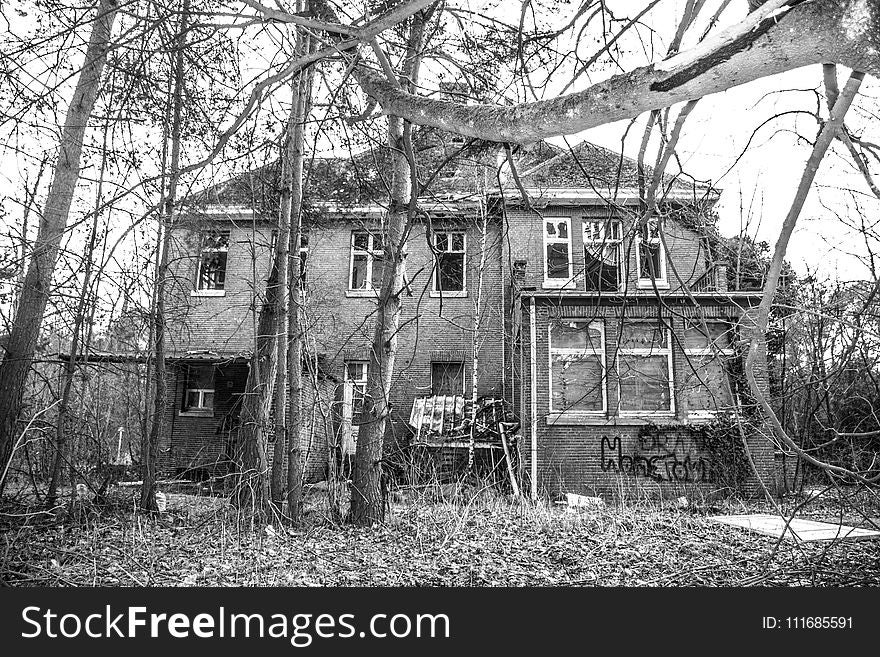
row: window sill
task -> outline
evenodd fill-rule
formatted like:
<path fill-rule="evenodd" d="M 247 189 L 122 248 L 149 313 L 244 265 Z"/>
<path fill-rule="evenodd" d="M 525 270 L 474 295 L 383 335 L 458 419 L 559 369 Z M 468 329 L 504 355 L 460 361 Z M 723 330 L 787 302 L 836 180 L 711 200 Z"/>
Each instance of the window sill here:
<path fill-rule="evenodd" d="M 658 290 L 668 290 L 670 287 L 668 281 L 656 281 L 653 282 L 649 279 L 639 279 L 637 283 L 638 289 L 654 290 L 654 282 Z"/>
<path fill-rule="evenodd" d="M 558 282 L 551 279 L 545 279 L 542 284 L 543 289 L 576 289 L 577 285 L 575 281 L 571 280 L 559 281 Z"/>
<path fill-rule="evenodd" d="M 467 298 L 468 293 L 465 289 L 461 291 L 432 291 L 429 293 L 431 298 Z"/>
<path fill-rule="evenodd" d="M 222 297 L 226 295 L 226 290 L 214 289 L 205 289 L 201 290 L 193 290 L 189 293 L 191 297 Z"/>
<path fill-rule="evenodd" d="M 355 298 L 377 298 L 379 295 L 379 290 L 373 289 L 358 289 L 354 290 L 350 289 L 346 291 L 346 297 Z"/>
<path fill-rule="evenodd" d="M 206 417 L 213 418 L 214 414 L 213 410 L 190 410 L 186 411 L 182 410 L 178 412 L 178 416 L 185 417 Z"/>

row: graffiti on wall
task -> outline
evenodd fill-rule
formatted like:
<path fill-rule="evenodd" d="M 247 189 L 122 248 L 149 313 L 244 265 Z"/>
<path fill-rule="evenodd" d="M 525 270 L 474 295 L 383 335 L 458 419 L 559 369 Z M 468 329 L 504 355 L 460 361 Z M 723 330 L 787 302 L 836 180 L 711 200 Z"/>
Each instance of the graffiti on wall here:
<path fill-rule="evenodd" d="M 679 482 L 710 483 L 716 480 L 714 469 L 708 459 L 699 454 L 693 441 L 678 434 L 653 433 L 637 437 L 632 450 L 624 450 L 621 436 L 602 436 L 600 448 L 600 464 L 603 472 L 615 472 L 637 477 L 644 477 L 660 482 Z"/>

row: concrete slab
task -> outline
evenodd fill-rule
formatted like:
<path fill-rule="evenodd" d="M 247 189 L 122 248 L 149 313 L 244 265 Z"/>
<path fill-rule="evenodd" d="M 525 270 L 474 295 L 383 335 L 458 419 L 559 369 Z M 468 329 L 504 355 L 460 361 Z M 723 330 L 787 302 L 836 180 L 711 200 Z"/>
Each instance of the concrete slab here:
<path fill-rule="evenodd" d="M 709 517 L 713 521 L 749 530 L 761 534 L 778 538 L 785 532 L 784 539 L 803 542 L 846 540 L 851 541 L 880 539 L 880 531 L 830 523 L 801 519 L 791 519 L 786 528 L 787 519 L 774 514 L 750 514 L 748 515 L 735 515 L 715 516 Z"/>

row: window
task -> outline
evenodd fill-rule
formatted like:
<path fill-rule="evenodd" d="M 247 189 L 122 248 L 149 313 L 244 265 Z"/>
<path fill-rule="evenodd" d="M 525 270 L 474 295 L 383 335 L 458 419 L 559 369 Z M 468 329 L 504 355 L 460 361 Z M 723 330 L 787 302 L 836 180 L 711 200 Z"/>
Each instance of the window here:
<path fill-rule="evenodd" d="M 461 232 L 435 232 L 434 236 L 435 256 L 435 270 L 433 286 L 433 291 L 440 293 L 465 293 L 466 235 Z"/>
<path fill-rule="evenodd" d="M 652 414 L 669 414 L 674 412 L 674 401 L 672 383 L 672 364 L 670 327 L 655 320 L 627 322 L 623 324 L 618 353 L 619 401 L 621 414 L 636 415 L 645 413 Z"/>
<path fill-rule="evenodd" d="M 301 232 L 300 237 L 300 249 L 299 253 L 300 257 L 299 265 L 300 271 L 299 285 L 301 290 L 305 289 L 307 278 L 307 263 L 309 248 L 309 238 L 307 234 Z"/>
<path fill-rule="evenodd" d="M 221 291 L 225 289 L 225 283 L 230 233 L 229 231 L 214 231 L 203 236 L 202 238 L 196 274 L 196 289 L 200 291 L 209 290 L 216 290 Z"/>
<path fill-rule="evenodd" d="M 366 392 L 368 361 L 348 361 L 345 363 L 343 409 L 343 423 L 349 427 L 344 438 L 344 447 L 347 452 L 353 452 L 356 439 L 358 435 Z"/>
<path fill-rule="evenodd" d="M 186 385 L 183 402 L 183 412 L 212 412 L 214 407 L 215 386 L 214 381 L 214 365 L 187 365 L 185 375 Z"/>
<path fill-rule="evenodd" d="M 572 277 L 570 222 L 569 218 L 549 218 L 545 220 L 544 237 L 545 257 L 544 270 L 545 286 L 556 287 L 562 287 L 571 281 Z"/>
<path fill-rule="evenodd" d="M 384 246 L 382 234 L 376 234 L 365 231 L 352 231 L 351 248 L 349 290 L 377 290 L 381 288 L 384 256 Z"/>
<path fill-rule="evenodd" d="M 431 365 L 431 391 L 432 396 L 459 396 L 464 394 L 464 376 L 465 370 L 463 362 L 433 362 Z"/>
<path fill-rule="evenodd" d="M 694 319 L 685 326 L 684 343 L 684 350 L 688 361 L 684 368 L 682 388 L 683 401 L 689 417 L 709 417 L 719 410 L 732 405 L 732 392 L 727 373 L 727 362 L 733 354 L 731 346 L 731 326 L 722 322 L 704 322 Z"/>
<path fill-rule="evenodd" d="M 550 411 L 562 412 L 604 413 L 607 408 L 604 337 L 604 325 L 601 320 L 589 321 L 558 320 L 550 325 Z"/>
<path fill-rule="evenodd" d="M 637 254 L 639 277 L 639 287 L 651 287 L 655 284 L 659 286 L 666 286 L 666 255 L 660 235 L 660 225 L 658 219 L 652 218 L 647 223 L 639 232 L 637 239 Z"/>
<path fill-rule="evenodd" d="M 587 291 L 616 292 L 620 290 L 621 284 L 620 260 L 621 244 L 621 223 L 617 220 L 585 220 L 584 225 L 584 235 L 585 279 Z"/>

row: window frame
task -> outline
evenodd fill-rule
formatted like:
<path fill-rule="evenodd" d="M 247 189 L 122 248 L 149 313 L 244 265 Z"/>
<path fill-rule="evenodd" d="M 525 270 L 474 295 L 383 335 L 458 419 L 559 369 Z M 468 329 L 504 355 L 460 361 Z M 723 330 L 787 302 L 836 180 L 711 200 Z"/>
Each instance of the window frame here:
<path fill-rule="evenodd" d="M 656 417 L 675 417 L 676 411 L 674 363 L 672 344 L 672 327 L 671 322 L 661 319 L 666 338 L 666 347 L 658 349 L 624 348 L 618 344 L 615 355 L 615 368 L 617 383 L 617 405 L 618 415 L 623 418 Z M 621 381 L 620 356 L 646 357 L 665 355 L 667 360 L 669 399 L 669 410 L 646 411 L 642 410 L 623 410 L 622 405 L 623 399 Z M 658 323 L 655 319 L 630 319 L 622 318 L 622 323 L 645 324 L 656 327 Z M 622 337 L 623 330 L 621 326 L 620 337 Z"/>
<path fill-rule="evenodd" d="M 586 416 L 593 417 L 608 416 L 608 375 L 605 320 L 601 318 L 592 319 L 561 317 L 551 319 L 547 332 L 548 356 L 548 408 L 550 413 L 572 416 Z M 554 348 L 552 342 L 552 322 L 578 322 L 585 323 L 587 331 L 594 325 L 598 326 L 600 333 L 601 352 L 598 354 L 594 347 L 592 356 L 599 356 L 602 372 L 601 380 L 602 400 L 602 409 L 590 411 L 586 410 L 556 409 L 553 405 L 553 358 L 555 354 L 572 355 L 585 355 L 589 350 L 562 348 Z"/>
<path fill-rule="evenodd" d="M 202 231 L 199 236 L 199 246 L 191 295 L 204 297 L 219 296 L 226 296 L 226 279 L 228 271 L 228 257 L 231 240 L 231 229 L 213 229 L 209 231 Z M 223 288 L 201 287 L 204 259 L 206 253 L 226 253 L 226 260 L 223 270 Z M 206 245 L 208 237 L 225 238 L 225 247 L 210 247 Z"/>
<path fill-rule="evenodd" d="M 688 361 L 687 366 L 690 371 L 693 366 L 690 360 L 692 358 L 702 359 L 708 357 L 719 359 L 723 374 L 727 377 L 727 381 L 732 396 L 733 392 L 727 366 L 729 359 L 735 357 L 735 349 L 731 346 L 724 348 L 718 347 L 709 334 L 709 343 L 706 347 L 698 348 L 687 347 L 686 336 L 687 329 L 691 326 L 701 326 L 702 322 L 708 324 L 722 324 L 727 328 L 722 335 L 731 335 L 734 329 L 733 325 L 727 321 L 712 319 L 706 319 L 698 321 L 685 320 L 682 347 L 683 354 Z M 687 414 L 688 419 L 711 419 L 716 417 L 720 411 L 716 409 L 702 409 L 692 410 L 688 403 Z M 728 344 L 732 345 L 733 340 L 729 339 Z"/>
<path fill-rule="evenodd" d="M 432 286 L 430 292 L 430 297 L 457 298 L 463 298 L 468 296 L 467 279 L 467 235 L 466 231 L 458 229 L 452 229 L 448 230 L 435 230 L 432 235 L 433 239 L 433 246 L 432 257 L 433 261 L 432 282 Z M 440 272 L 439 259 L 439 253 L 462 254 L 462 290 L 442 290 L 438 288 L 438 281 Z M 463 236 L 463 244 L 461 250 L 452 250 L 452 234 Z M 436 243 L 436 239 L 438 235 L 447 235 L 447 249 L 443 251 L 439 250 Z"/>
<path fill-rule="evenodd" d="M 386 237 L 385 231 L 374 231 L 367 229 L 353 229 L 350 236 L 349 249 L 349 261 L 348 278 L 346 289 L 346 296 L 378 296 L 380 288 L 373 287 L 372 280 L 374 264 L 376 254 L 380 253 L 383 260 L 385 255 L 384 249 Z M 354 268 L 355 255 L 364 255 L 367 259 L 367 268 L 365 276 L 366 287 L 352 288 L 352 279 Z M 355 247 L 355 235 L 367 235 L 367 250 Z M 377 252 L 374 245 L 376 236 L 381 237 L 383 248 Z"/>
<path fill-rule="evenodd" d="M 668 280 L 668 274 L 667 255 L 664 241 L 661 237 L 661 230 L 659 221 L 656 222 L 656 238 L 650 236 L 651 229 L 650 220 L 648 225 L 637 230 L 635 238 L 636 244 L 636 266 L 637 286 L 641 289 L 653 289 L 655 284 L 658 289 L 668 289 L 669 285 Z M 642 253 L 644 237 L 642 232 L 648 232 L 648 241 L 656 239 L 658 247 L 659 255 L 659 262 L 661 271 L 660 275 L 653 279 L 649 276 L 645 277 L 642 276 Z"/>
<path fill-rule="evenodd" d="M 180 415 L 203 416 L 213 416 L 216 403 L 216 382 L 217 368 L 215 364 L 198 364 L 186 363 L 184 371 L 184 384 L 183 395 L 181 405 L 179 412 Z M 210 368 L 211 372 L 211 378 L 214 388 L 194 388 L 189 386 L 192 380 L 191 370 L 197 367 L 206 368 Z M 191 393 L 198 393 L 199 406 L 189 406 L 188 401 Z M 209 407 L 204 405 L 204 399 L 207 394 L 213 394 L 213 404 Z"/>
<path fill-rule="evenodd" d="M 584 275 L 583 273 L 585 291 L 601 294 L 610 294 L 622 292 L 625 281 L 625 274 L 623 264 L 623 223 L 620 218 L 613 217 L 605 219 L 595 219 L 585 216 L 582 221 L 582 242 L 584 253 Z M 587 251 L 588 245 L 594 245 L 603 251 L 610 246 L 616 250 L 617 270 L 617 285 L 615 290 L 609 291 L 589 288 L 587 280 Z M 602 239 L 593 238 L 592 230 L 597 225 Z M 608 237 L 608 229 L 611 225 L 616 227 L 617 236 L 612 235 L 615 231 L 611 230 L 612 236 Z M 589 229 L 590 233 L 589 240 L 587 234 Z"/>
<path fill-rule="evenodd" d="M 369 361 L 360 359 L 344 360 L 343 384 L 344 382 L 343 403 L 343 422 L 347 421 L 349 425 L 349 439 L 353 446 L 356 442 L 357 438 L 359 434 L 360 424 L 355 424 L 354 419 L 354 408 L 355 390 L 360 391 L 362 398 L 366 399 L 366 390 L 368 382 L 368 375 Z M 351 364 L 362 368 L 362 375 L 355 379 L 351 378 L 349 371 Z"/>
<path fill-rule="evenodd" d="M 571 217 L 565 216 L 554 216 L 552 217 L 543 217 L 541 222 L 543 239 L 543 288 L 561 289 L 574 287 L 572 239 L 571 224 Z M 548 278 L 549 268 L 548 248 L 549 244 L 565 244 L 567 248 L 568 274 L 566 278 Z M 552 237 L 548 235 L 547 224 L 552 222 L 557 225 L 561 222 L 566 222 L 568 238 Z"/>

